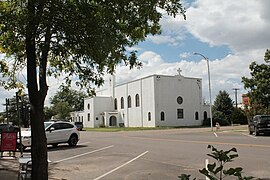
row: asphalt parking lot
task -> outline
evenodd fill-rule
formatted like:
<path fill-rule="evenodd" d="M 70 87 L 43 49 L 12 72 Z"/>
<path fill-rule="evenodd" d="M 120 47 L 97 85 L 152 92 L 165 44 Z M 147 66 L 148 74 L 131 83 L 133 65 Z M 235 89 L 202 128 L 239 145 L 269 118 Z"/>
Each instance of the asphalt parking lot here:
<path fill-rule="evenodd" d="M 229 150 L 233 147 L 237 147 L 239 157 L 227 167 L 243 167 L 246 176 L 253 176 L 259 178 L 270 178 L 270 136 L 253 136 L 248 134 L 246 126 L 237 126 L 233 127 L 222 127 L 220 131 L 216 132 L 211 132 L 209 128 L 193 128 L 179 129 L 157 130 L 143 131 L 121 132 L 91 132 L 81 131 L 81 139 L 77 147 L 71 148 L 63 144 L 56 148 L 48 148 L 49 159 L 51 162 L 49 165 L 49 179 L 70 179 L 86 180 L 90 179 L 99 180 L 99 179 L 106 180 L 114 179 L 121 180 L 136 180 L 153 179 L 157 180 L 178 179 L 177 177 L 183 173 L 190 174 L 198 179 L 206 179 L 197 171 L 205 166 L 205 159 L 209 159 L 210 162 L 214 161 L 206 155 L 210 150 L 206 148 L 208 144 L 213 145 L 219 149 Z"/>

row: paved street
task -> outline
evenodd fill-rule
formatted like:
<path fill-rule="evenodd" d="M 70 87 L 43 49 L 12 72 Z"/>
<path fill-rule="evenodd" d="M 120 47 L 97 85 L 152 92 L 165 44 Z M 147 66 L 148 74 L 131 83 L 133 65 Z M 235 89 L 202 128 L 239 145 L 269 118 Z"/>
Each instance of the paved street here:
<path fill-rule="evenodd" d="M 205 159 L 209 159 L 210 163 L 214 161 L 205 154 L 212 152 L 207 147 L 208 143 L 220 149 L 228 150 L 233 147 L 237 148 L 239 156 L 229 167 L 235 167 L 239 166 L 243 167 L 246 176 L 253 176 L 262 178 L 266 178 L 270 177 L 270 136 L 263 136 L 255 137 L 248 134 L 246 126 L 237 126 L 233 127 L 222 127 L 221 131 L 214 133 L 209 131 L 209 128 L 195 128 L 178 129 L 143 131 L 121 132 L 81 132 L 81 139 L 77 148 L 70 148 L 66 145 L 61 145 L 57 148 L 49 148 L 50 170 L 50 179 L 74 179 L 83 180 L 94 179 L 96 180 L 101 179 L 105 180 L 114 179 L 138 180 L 149 179 L 161 180 L 168 179 L 177 179 L 177 176 L 183 173 L 190 174 L 198 179 L 206 179 L 197 171 L 205 166 Z"/>

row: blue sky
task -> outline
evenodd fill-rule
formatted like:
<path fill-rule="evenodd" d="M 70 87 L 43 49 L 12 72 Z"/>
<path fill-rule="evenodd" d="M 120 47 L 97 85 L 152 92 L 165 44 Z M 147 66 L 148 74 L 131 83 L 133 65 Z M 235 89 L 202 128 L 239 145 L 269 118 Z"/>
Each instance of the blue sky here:
<path fill-rule="evenodd" d="M 186 53 L 191 53 L 190 55 L 194 52 L 199 52 L 206 55 L 207 54 L 208 59 L 221 59 L 225 57 L 230 53 L 230 49 L 225 45 L 216 46 L 212 46 L 212 47 L 207 43 L 202 42 L 193 36 L 189 33 L 185 33 L 185 38 L 182 43 L 177 45 L 163 44 L 156 44 L 148 40 L 141 42 L 138 46 L 141 50 L 138 51 L 139 53 L 140 54 L 146 51 L 152 51 L 157 53 L 162 56 L 162 58 L 166 59 L 167 62 L 176 62 L 181 60 L 185 57 L 180 56 Z M 202 59 L 199 57 L 193 56 L 195 57 L 190 58 L 186 58 L 187 61 L 199 61 Z"/>
<path fill-rule="evenodd" d="M 264 63 L 263 58 L 265 50 L 270 48 L 270 13 L 269 9 L 270 5 L 270 0 L 224 0 L 220 1 L 214 0 L 188 0 L 182 1 L 187 9 L 187 18 L 186 22 L 180 14 L 175 18 L 166 16 L 161 20 L 162 30 L 162 34 L 157 36 L 150 36 L 143 42 L 132 48 L 138 50 L 138 59 L 143 62 L 143 67 L 139 70 L 135 68 L 131 70 L 127 67 L 119 65 L 116 70 L 116 82 L 120 83 L 153 74 L 176 75 L 179 67 L 182 71 L 181 75 L 189 77 L 198 77 L 203 79 L 203 97 L 205 101 L 209 101 L 207 70 L 206 62 L 199 56 L 194 56 L 192 52 L 198 52 L 209 58 L 210 64 L 212 91 L 212 99 L 215 99 L 215 97 L 220 90 L 226 90 L 234 101 L 235 98 L 233 88 L 239 88 L 238 102 L 241 102 L 241 94 L 246 93 L 241 82 L 241 77 L 245 76 L 249 76 L 249 64 L 253 61 L 260 63 Z M 48 96 L 45 104 L 49 104 L 49 97 L 53 96 L 62 80 L 58 79 L 48 78 L 49 89 Z M 7 91 L 0 88 L 0 104 L 4 104 L 6 98 L 11 98 L 15 93 L 15 91 Z M 0 111 L 5 108 L 0 105 Z M 106 80 L 104 85 L 106 88 Z"/>

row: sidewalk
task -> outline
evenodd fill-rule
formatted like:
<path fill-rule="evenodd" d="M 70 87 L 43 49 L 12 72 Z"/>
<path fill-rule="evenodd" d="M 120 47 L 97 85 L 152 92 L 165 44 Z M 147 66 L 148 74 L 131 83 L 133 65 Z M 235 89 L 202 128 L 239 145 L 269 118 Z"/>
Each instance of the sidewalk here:
<path fill-rule="evenodd" d="M 16 157 L 2 157 L 0 160 L 0 179 L 3 180 L 16 180 L 18 176 L 19 165 L 18 160 Z"/>

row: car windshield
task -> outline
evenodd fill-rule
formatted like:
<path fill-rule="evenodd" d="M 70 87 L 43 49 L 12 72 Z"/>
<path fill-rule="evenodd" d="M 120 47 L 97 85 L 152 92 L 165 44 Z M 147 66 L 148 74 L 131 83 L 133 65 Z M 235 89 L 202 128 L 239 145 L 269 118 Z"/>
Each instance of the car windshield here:
<path fill-rule="evenodd" d="M 50 122 L 44 122 L 44 126 L 45 130 L 49 125 L 53 124 Z M 31 128 L 27 128 L 25 129 L 23 130 L 25 131 L 31 131 Z"/>
<path fill-rule="evenodd" d="M 52 122 L 44 122 L 44 126 L 45 130 L 50 124 L 51 126 Z"/>
<path fill-rule="evenodd" d="M 264 121 L 270 121 L 270 116 L 262 116 L 261 120 L 262 119 Z"/>

